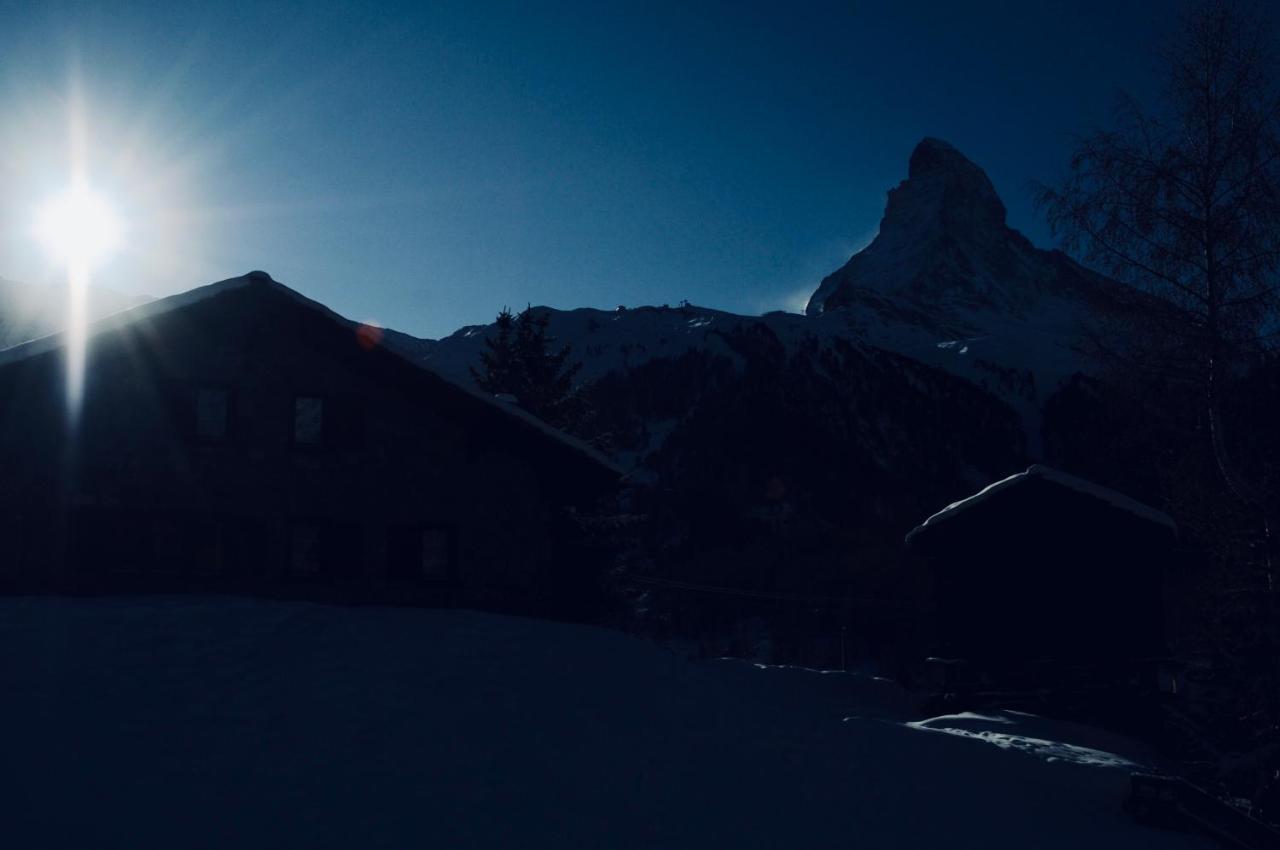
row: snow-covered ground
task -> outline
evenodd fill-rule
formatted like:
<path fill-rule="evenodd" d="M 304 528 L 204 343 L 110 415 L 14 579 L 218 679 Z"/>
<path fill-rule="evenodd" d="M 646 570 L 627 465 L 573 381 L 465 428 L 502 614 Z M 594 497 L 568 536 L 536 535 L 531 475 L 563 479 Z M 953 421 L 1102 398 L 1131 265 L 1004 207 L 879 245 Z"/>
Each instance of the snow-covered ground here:
<path fill-rule="evenodd" d="M 1192 837 L 1140 828 L 1120 811 L 1130 765 L 1146 758 L 1135 746 L 1090 729 L 1012 713 L 913 719 L 909 700 L 890 683 L 865 676 L 757 666 L 740 662 L 691 662 L 648 642 L 606 630 L 460 611 L 400 610 L 205 598 L 71 599 L 0 599 L 0 716 L 5 734 L 0 760 L 0 843 L 9 848 L 338 848 L 483 847 L 1038 848 L 1203 847 Z"/>

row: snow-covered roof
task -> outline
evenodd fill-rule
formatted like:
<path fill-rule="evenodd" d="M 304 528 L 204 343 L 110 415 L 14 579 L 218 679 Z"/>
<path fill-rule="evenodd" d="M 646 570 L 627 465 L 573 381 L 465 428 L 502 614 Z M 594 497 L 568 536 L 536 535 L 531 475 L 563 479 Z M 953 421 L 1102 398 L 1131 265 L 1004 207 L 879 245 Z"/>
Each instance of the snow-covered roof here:
<path fill-rule="evenodd" d="M 360 324 L 338 314 L 329 308 L 276 281 L 265 271 L 252 271 L 242 276 L 228 279 L 148 302 L 107 316 L 89 324 L 86 335 L 90 338 L 121 329 L 142 320 L 158 317 L 226 293 L 254 285 L 267 287 L 347 328 L 356 329 Z M 391 346 L 382 346 L 383 350 L 489 407 L 552 439 L 578 454 L 620 476 L 624 474 L 620 467 L 590 445 L 549 425 L 512 403 L 496 399 L 473 387 L 452 379 L 422 362 L 408 357 Z M 59 349 L 67 343 L 67 331 L 63 330 L 0 351 L 0 367 Z"/>
<path fill-rule="evenodd" d="M 1176 534 L 1176 525 L 1170 516 L 1114 490 L 1043 465 L 1032 465 L 1026 470 L 991 484 L 975 494 L 951 504 L 929 517 L 906 536 L 906 542 L 910 543 L 920 534 L 1005 490 L 1027 481 L 1039 479 L 1093 498 L 1145 520 L 1166 527 Z"/>

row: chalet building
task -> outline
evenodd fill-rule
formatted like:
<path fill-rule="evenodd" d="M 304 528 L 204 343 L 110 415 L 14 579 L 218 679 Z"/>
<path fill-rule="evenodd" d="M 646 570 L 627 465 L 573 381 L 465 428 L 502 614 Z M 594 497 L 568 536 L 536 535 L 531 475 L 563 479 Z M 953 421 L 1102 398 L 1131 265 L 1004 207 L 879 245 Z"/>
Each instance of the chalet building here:
<path fill-rule="evenodd" d="M 908 534 L 906 541 L 911 554 L 925 565 L 933 579 L 935 591 L 934 646 L 938 656 L 1014 666 L 1046 662 L 1133 669 L 1138 661 L 1155 659 L 1164 653 L 1164 576 L 1174 557 L 1177 532 L 1172 518 L 1117 492 L 1043 466 L 1032 466 L 936 513 Z"/>
<path fill-rule="evenodd" d="M 566 614 L 590 592 L 592 562 L 573 535 L 572 510 L 587 507 L 614 491 L 620 472 L 593 449 L 539 422 L 513 405 L 463 387 L 391 349 L 378 329 L 352 323 L 258 271 L 125 311 L 88 327 L 82 401 L 67 401 L 67 336 L 53 335 L 0 353 L 0 506 L 6 541 L 0 561 L 0 588 L 95 592 L 122 589 L 197 589 L 439 604 Z"/>

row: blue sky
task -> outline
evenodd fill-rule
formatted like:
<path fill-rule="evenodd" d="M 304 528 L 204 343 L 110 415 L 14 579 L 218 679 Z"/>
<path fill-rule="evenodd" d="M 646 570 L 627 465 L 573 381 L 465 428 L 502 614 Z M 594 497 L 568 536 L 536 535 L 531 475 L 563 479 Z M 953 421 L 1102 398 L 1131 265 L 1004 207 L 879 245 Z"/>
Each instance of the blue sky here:
<path fill-rule="evenodd" d="M 1042 245 L 1049 239 L 1030 203 L 1029 181 L 1051 178 L 1065 166 L 1070 133 L 1104 119 L 1119 87 L 1149 94 L 1159 19 L 1135 2 L 1011 3 L 436 3 L 343 5 L 315 3 L 121 4 L 0 3 L 0 277 L 56 282 L 59 272 L 30 237 L 33 211 L 66 183 L 68 115 L 78 86 L 91 179 L 125 219 L 123 247 L 95 276 L 100 285 L 159 296 L 259 268 L 348 316 L 434 337 L 490 318 L 502 305 L 617 306 L 682 300 L 747 313 L 793 307 L 875 232 L 887 190 L 904 177 L 911 147 L 926 134 L 948 139 L 989 171 L 1017 226 Z"/>

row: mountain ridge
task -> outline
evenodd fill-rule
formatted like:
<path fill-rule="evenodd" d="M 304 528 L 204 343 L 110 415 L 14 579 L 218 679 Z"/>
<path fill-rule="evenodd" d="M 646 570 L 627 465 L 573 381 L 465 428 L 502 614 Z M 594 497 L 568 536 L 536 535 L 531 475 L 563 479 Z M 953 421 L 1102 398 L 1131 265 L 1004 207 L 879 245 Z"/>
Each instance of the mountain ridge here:
<path fill-rule="evenodd" d="M 935 322 L 954 317 L 959 310 L 992 309 L 1019 313 L 1045 294 L 1087 297 L 1102 284 L 1100 277 L 1076 264 L 1060 252 L 1037 248 L 1025 235 L 1007 225 L 1005 207 L 986 173 L 951 144 L 935 138 L 925 138 L 914 148 L 908 163 L 908 177 L 888 192 L 885 210 L 875 239 L 822 281 L 805 308 L 809 316 L 836 309 L 859 306 L 863 293 L 920 301 L 933 301 Z"/>
<path fill-rule="evenodd" d="M 626 374 L 652 360 L 677 358 L 696 350 L 741 365 L 741 358 L 725 337 L 755 327 L 773 335 L 784 349 L 795 352 L 810 339 L 828 348 L 837 340 L 890 352 L 958 376 L 1011 408 L 1022 420 L 1031 455 L 1038 456 L 1044 403 L 1074 375 L 1095 369 L 1085 344 L 1095 309 L 1115 283 L 1077 264 L 1060 251 L 1042 249 L 1007 224 L 1005 206 L 985 172 L 950 143 L 927 137 L 912 150 L 906 179 L 889 192 L 879 235 L 818 285 L 804 314 L 777 312 L 752 317 L 689 304 L 616 310 L 532 308 L 548 317 L 550 333 L 582 363 L 579 379 L 585 386 L 613 373 Z M 475 324 L 434 342 L 416 344 L 415 353 L 458 378 L 467 379 L 493 326 Z"/>

